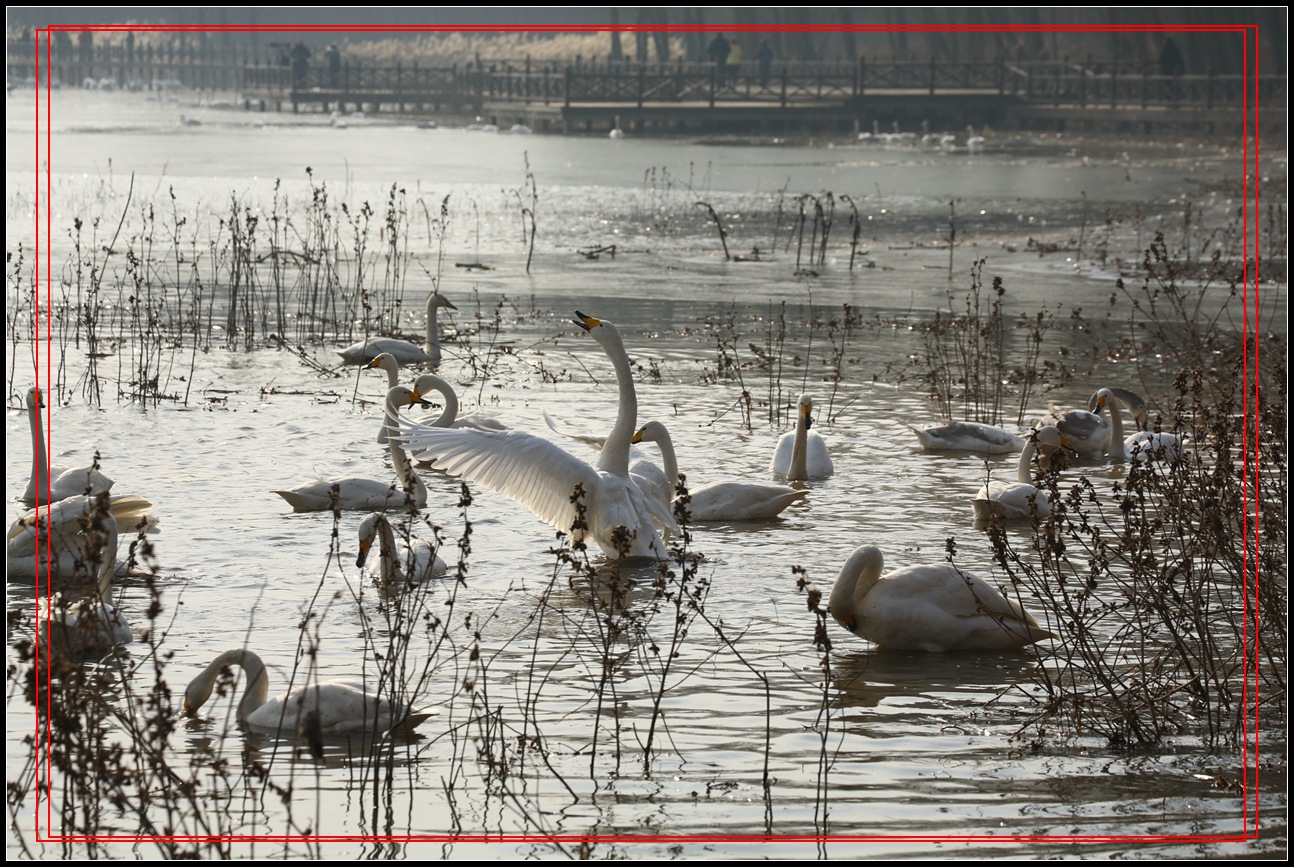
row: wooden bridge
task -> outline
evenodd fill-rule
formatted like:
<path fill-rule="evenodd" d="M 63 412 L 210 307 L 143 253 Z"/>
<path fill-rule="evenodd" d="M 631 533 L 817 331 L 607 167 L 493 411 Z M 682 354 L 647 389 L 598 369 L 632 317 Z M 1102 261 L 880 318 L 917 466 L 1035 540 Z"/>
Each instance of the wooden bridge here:
<path fill-rule="evenodd" d="M 290 68 L 261 66 L 244 69 L 243 95 L 249 106 L 309 110 L 360 109 L 478 117 L 502 127 L 518 122 L 540 131 L 605 133 L 618 126 L 629 131 L 792 132 L 907 129 L 960 130 L 969 125 L 1002 128 L 1101 128 L 1134 133 L 1161 126 L 1222 133 L 1241 129 L 1245 81 L 1240 75 L 1160 75 L 1131 64 L 871 62 L 777 63 L 762 71 L 755 63 L 722 72 L 712 63 L 580 63 L 568 65 L 499 62 L 469 69 L 408 66 L 379 67 L 345 64 L 335 70 L 313 67 L 295 76 Z M 1261 81 L 1264 119 L 1284 124 L 1286 84 L 1284 75 Z"/>
<path fill-rule="evenodd" d="M 263 110 L 400 112 L 461 122 L 479 117 L 503 127 L 519 122 L 539 131 L 604 133 L 616 127 L 635 132 L 799 133 L 928 129 L 933 132 L 988 126 L 1000 129 L 1094 129 L 1132 133 L 1175 129 L 1232 134 L 1241 130 L 1246 82 L 1242 75 L 1161 75 L 1145 64 L 1082 62 L 777 62 L 763 69 L 751 61 L 735 71 L 693 61 L 664 64 L 621 62 L 562 64 L 500 61 L 445 67 L 404 64 L 378 66 L 345 60 L 333 68 L 317 62 L 303 69 L 251 59 L 246 49 L 205 43 L 179 50 L 103 44 L 88 53 L 58 49 L 41 71 L 65 86 L 113 83 L 117 86 L 223 88 L 239 91 L 246 107 Z M 1263 127 L 1285 129 L 1286 76 L 1265 76 L 1259 81 Z M 33 80 L 32 44 L 9 42 L 9 86 Z"/>

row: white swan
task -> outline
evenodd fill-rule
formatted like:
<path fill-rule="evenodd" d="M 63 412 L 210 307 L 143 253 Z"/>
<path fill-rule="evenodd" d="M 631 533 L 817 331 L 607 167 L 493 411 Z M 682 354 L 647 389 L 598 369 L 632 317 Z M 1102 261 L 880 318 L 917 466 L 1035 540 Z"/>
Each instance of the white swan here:
<path fill-rule="evenodd" d="M 439 365 L 441 354 L 436 311 L 441 307 L 456 309 L 455 305 L 437 292 L 431 292 L 426 301 L 426 325 L 425 344 L 420 347 L 408 341 L 379 337 L 357 342 L 337 351 L 345 364 L 368 364 L 379 354 L 385 352 L 390 354 L 402 365 L 422 364 Z"/>
<path fill-rule="evenodd" d="M 364 518 L 359 527 L 359 552 L 356 562 L 357 569 L 365 565 L 370 550 L 375 539 L 379 542 L 379 565 L 378 574 L 380 585 L 389 589 L 415 585 L 427 579 L 443 575 L 449 570 L 446 564 L 437 554 L 434 547 L 420 539 L 408 539 L 398 546 L 389 521 L 380 513 L 372 513 Z"/>
<path fill-rule="evenodd" d="M 1099 416 L 1108 406 L 1110 411 L 1111 437 L 1111 458 L 1124 462 L 1133 461 L 1140 462 L 1157 461 L 1172 463 L 1184 452 L 1184 439 L 1176 435 L 1146 430 L 1148 413 L 1141 398 L 1133 392 L 1113 387 L 1106 387 L 1093 394 L 1089 404 Z M 1123 403 L 1130 411 L 1139 430 L 1124 438 L 1119 402 Z M 1113 447 L 1115 442 L 1120 444 L 1118 448 Z"/>
<path fill-rule="evenodd" d="M 614 125 L 609 134 L 609 138 L 614 139 L 618 139 L 623 138 L 625 134 L 623 130 L 620 126 L 620 116 L 617 114 L 614 119 Z"/>
<path fill-rule="evenodd" d="M 650 460 L 639 450 L 631 447 L 629 470 L 630 475 L 644 492 L 667 504 L 672 501 L 677 484 L 677 472 L 673 477 L 667 476 L 665 469 Z M 606 437 L 585 433 L 575 433 L 561 429 L 545 408 L 542 416 L 550 429 L 555 433 L 584 444 L 600 452 L 605 444 Z M 639 442 L 635 433 L 634 443 Z M 668 542 L 668 534 L 664 535 Z"/>
<path fill-rule="evenodd" d="M 624 527 L 631 535 L 627 556 L 665 558 L 668 554 L 657 527 L 671 533 L 678 528 L 664 503 L 642 490 L 629 473 L 629 454 L 636 427 L 637 403 L 631 366 L 619 333 L 612 323 L 576 312 L 575 322 L 598 341 L 614 365 L 619 391 L 619 406 L 616 420 L 594 467 L 551 442 L 519 431 L 488 431 L 434 427 L 404 421 L 400 438 L 440 469 L 509 496 L 559 531 L 571 534 L 576 542 L 591 538 L 610 557 L 620 557 L 615 538 L 617 527 Z M 572 493 L 577 485 L 583 488 L 587 528 L 575 528 L 577 512 Z"/>
<path fill-rule="evenodd" d="M 783 485 L 727 481 L 712 483 L 689 490 L 688 512 L 693 521 L 704 522 L 733 521 L 750 521 L 776 518 L 787 507 L 808 495 L 808 489 L 798 489 Z M 665 474 L 677 484 L 678 476 L 677 460 L 671 437 L 663 422 L 652 421 L 647 423 L 634 435 L 633 442 L 655 442 L 661 450 Z"/>
<path fill-rule="evenodd" d="M 77 596 L 98 594 L 98 598 L 107 598 L 112 578 L 123 569 L 116 559 L 120 534 L 155 528 L 157 521 L 148 511 L 152 503 L 136 496 L 90 497 L 82 495 L 28 511 L 12 524 L 7 537 L 7 573 L 10 578 L 50 578 L 53 589 L 64 590 Z"/>
<path fill-rule="evenodd" d="M 459 402 L 455 391 L 450 383 L 435 374 L 422 374 L 415 382 L 415 390 L 424 397 L 432 391 L 438 391 L 444 399 L 444 408 L 439 418 L 429 424 L 435 427 L 467 428 L 482 430 L 507 430 L 508 427 L 494 418 L 475 413 L 460 417 L 458 414 Z"/>
<path fill-rule="evenodd" d="M 123 612 L 111 605 L 91 597 L 83 597 L 71 600 L 59 592 L 48 600 L 42 599 L 39 608 L 39 632 L 42 644 L 56 654 L 69 658 L 104 654 L 133 641 L 133 634 Z"/>
<path fill-rule="evenodd" d="M 981 153 L 985 149 L 986 141 L 984 137 L 975 133 L 973 126 L 967 126 L 967 149 L 969 153 Z"/>
<path fill-rule="evenodd" d="M 72 469 L 49 464 L 40 411 L 46 406 L 40 388 L 33 387 L 28 390 L 26 401 L 33 444 L 33 463 L 31 477 L 21 499 L 26 506 L 33 506 L 40 502 L 57 502 L 71 497 L 89 494 L 93 495 L 108 491 L 115 482 L 103 474 L 94 465 Z M 49 487 L 47 497 L 44 488 L 47 480 Z"/>
<path fill-rule="evenodd" d="M 1035 431 L 1046 426 L 1053 426 L 1065 437 L 1071 450 L 1083 457 L 1100 458 L 1108 452 L 1113 431 L 1112 424 L 1104 417 L 1094 412 L 1083 410 L 1060 410 L 1053 405 L 1049 407 L 1049 411 L 1036 426 Z"/>
<path fill-rule="evenodd" d="M 435 713 L 431 711 L 412 712 L 408 706 L 373 693 L 362 684 L 346 680 L 330 680 L 297 689 L 268 701 L 268 676 L 262 660 L 251 650 L 233 649 L 222 653 L 185 688 L 183 714 L 193 717 L 210 697 L 217 679 L 224 667 L 236 665 L 242 668 L 247 680 L 243 695 L 237 706 L 237 719 L 249 726 L 276 731 L 293 731 L 316 724 L 321 734 L 408 732 Z"/>
<path fill-rule="evenodd" d="M 908 424 L 917 436 L 923 449 L 927 451 L 962 451 L 980 454 L 997 455 L 1019 452 L 1024 448 L 1025 440 L 998 427 L 982 423 L 963 421 L 920 429 Z"/>
<path fill-rule="evenodd" d="M 834 466 L 823 438 L 815 432 L 810 431 L 813 422 L 811 396 L 806 394 L 799 397 L 796 431 L 783 434 L 776 446 L 769 469 L 775 475 L 785 476 L 789 481 L 826 478 L 834 474 Z"/>
<path fill-rule="evenodd" d="M 340 478 L 310 482 L 290 489 L 273 491 L 285 499 L 292 507 L 294 512 L 330 511 L 334 509 L 375 511 L 404 508 L 410 504 L 417 510 L 424 509 L 427 501 L 427 490 L 425 484 L 415 472 L 404 450 L 395 438 L 391 438 L 388 444 L 397 478 L 397 482 L 384 482 L 363 478 Z M 394 414 L 399 406 L 413 405 L 421 400 L 417 392 L 402 386 L 397 386 L 388 390 L 386 412 Z"/>
<path fill-rule="evenodd" d="M 909 566 L 881 575 L 884 564 L 882 551 L 873 546 L 861 546 L 854 551 L 839 573 L 829 597 L 828 610 L 832 617 L 849 631 L 884 648 L 936 652 L 963 650 L 1009 650 L 1057 636 L 1043 628 L 1017 603 L 980 578 L 949 563 Z"/>
<path fill-rule="evenodd" d="M 1067 439 L 1053 426 L 1048 425 L 1036 430 L 1023 449 L 1018 464 L 1018 482 L 1006 483 L 994 480 L 979 489 L 973 501 L 974 516 L 977 523 L 986 522 L 997 516 L 1010 520 L 1030 519 L 1036 513 L 1039 518 L 1047 517 L 1052 512 L 1048 492 L 1038 488 L 1032 483 L 1031 464 L 1036 453 L 1046 458 L 1059 449 L 1069 445 Z"/>

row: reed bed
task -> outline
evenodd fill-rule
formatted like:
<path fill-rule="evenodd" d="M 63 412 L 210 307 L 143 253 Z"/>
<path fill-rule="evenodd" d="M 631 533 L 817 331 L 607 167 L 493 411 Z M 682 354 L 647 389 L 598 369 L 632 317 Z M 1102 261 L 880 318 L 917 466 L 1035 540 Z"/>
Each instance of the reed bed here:
<path fill-rule="evenodd" d="M 859 389 L 881 379 L 922 382 L 942 415 L 1000 423 L 1013 412 L 1018 423 L 1047 390 L 1071 382 L 1103 352 L 1134 353 L 1149 384 L 1173 369 L 1173 397 L 1154 403 L 1156 427 L 1190 435 L 1193 451 L 1170 463 L 1135 465 L 1126 479 L 1107 485 L 1053 475 L 1046 484 L 1062 508 L 1023 541 L 997 526 L 987 532 L 999 568 L 1059 638 L 1053 650 L 1037 647 L 1031 687 L 1001 698 L 1027 710 L 1016 736 L 1029 749 L 1066 749 L 1095 735 L 1111 748 L 1159 748 L 1175 736 L 1199 737 L 1214 749 L 1236 751 L 1256 713 L 1283 722 L 1286 630 L 1286 396 L 1283 364 L 1267 368 L 1250 405 L 1230 311 L 1239 285 L 1229 274 L 1234 235 L 1202 232 L 1187 210 L 1177 247 L 1160 234 L 1148 245 L 1137 280 L 1117 284 L 1129 317 L 1127 343 L 1113 350 L 1094 336 L 1089 356 L 1053 361 L 1048 339 L 1058 331 L 1110 331 L 1116 304 L 1097 321 L 1058 307 L 1011 317 L 1007 279 L 984 286 L 985 258 L 970 267 L 968 294 L 927 320 L 864 315 L 862 304 L 814 305 L 813 282 L 838 254 L 854 269 L 863 221 L 853 198 L 827 191 L 794 197 L 796 216 L 783 225 L 783 193 L 760 217 L 737 222 L 750 235 L 771 229 L 773 252 L 786 229 L 780 271 L 803 285 L 803 303 L 735 304 L 701 326 L 715 361 L 702 363 L 699 379 L 720 394 L 712 424 L 783 427 L 800 391 L 828 386 L 825 421 L 847 417 Z M 670 691 L 722 659 L 764 703 L 763 730 L 751 733 L 766 834 L 774 834 L 774 683 L 786 673 L 742 653 L 742 632 L 709 611 L 712 570 L 687 530 L 686 487 L 680 490 L 682 534 L 670 559 L 646 575 L 594 564 L 583 546 L 556 539 L 548 582 L 540 589 L 516 587 L 480 608 L 467 603 L 472 551 L 471 493 L 463 486 L 458 506 L 463 527 L 450 577 L 392 594 L 353 581 L 340 557 L 339 520 L 321 553 L 320 582 L 301 610 L 291 683 L 312 683 L 327 623 L 358 611 L 362 676 L 386 695 L 419 703 L 432 697 L 443 723 L 429 739 L 365 738 L 338 747 L 302 735 L 256 740 L 238 757 L 219 746 L 241 736 L 231 718 L 210 729 L 212 745 L 176 758 L 177 698 L 167 645 L 179 607 L 149 564 L 149 622 L 130 654 L 91 661 L 44 659 L 26 642 L 8 671 L 10 712 L 34 710 L 39 724 L 26 765 L 9 772 L 9 825 L 27 857 L 23 819 L 41 794 L 56 802 L 64 857 L 110 857 L 112 834 L 135 835 L 159 857 L 321 857 L 322 814 L 307 796 L 326 758 L 348 766 L 360 827 L 395 852 L 412 826 L 409 793 L 425 783 L 417 767 L 434 751 L 450 833 L 559 833 L 550 798 L 572 807 L 593 801 L 608 780 L 649 783 L 688 761 L 673 733 L 687 725 L 686 709 L 670 707 Z M 450 223 L 465 217 L 469 205 L 444 197 L 436 212 L 394 184 L 381 208 L 340 201 L 308 171 L 305 202 L 275 186 L 267 211 L 233 194 L 211 225 L 126 200 L 117 224 L 74 221 L 57 300 L 41 313 L 54 337 L 56 385 L 94 403 L 188 403 L 200 355 L 245 352 L 272 344 L 308 347 L 402 331 L 413 285 L 442 283 Z M 809 614 L 805 643 L 819 662 L 807 678 L 818 744 L 812 831 L 830 835 L 841 698 L 832 650 L 836 635 L 811 575 L 794 570 Z M 483 394 L 506 362 L 542 383 L 572 376 L 542 347 L 513 345 L 507 329 L 541 313 L 508 300 L 483 305 L 477 293 L 474 313 L 453 346 Z M 695 190 L 660 172 L 645 178 L 643 221 L 668 232 L 696 225 Z M 860 344 L 901 327 L 920 330 L 925 351 L 904 370 L 861 374 Z M 25 250 L 10 251 L 7 320 L 12 334 L 30 333 L 39 322 Z M 540 194 L 527 164 L 524 184 L 504 197 L 519 220 L 527 274 L 533 263 Z M 1107 252 L 1117 235 L 1114 219 L 1077 242 Z M 836 198 L 850 205 L 851 238 L 832 238 Z M 440 527 L 406 518 L 399 533 L 441 538 Z M 412 250 L 416 209 L 421 211 L 430 252 Z M 722 213 L 702 202 L 730 259 Z M 653 361 L 639 376 L 660 381 L 663 369 Z M 558 842 L 554 849 L 571 858 L 589 853 Z M 234 841 L 262 833 L 279 842 Z"/>

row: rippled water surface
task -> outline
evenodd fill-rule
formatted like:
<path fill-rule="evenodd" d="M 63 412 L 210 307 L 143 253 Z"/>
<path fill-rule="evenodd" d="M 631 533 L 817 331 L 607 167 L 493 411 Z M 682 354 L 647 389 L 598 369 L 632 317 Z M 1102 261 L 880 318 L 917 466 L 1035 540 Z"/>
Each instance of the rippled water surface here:
<path fill-rule="evenodd" d="M 235 853 L 511 857 L 580 853 L 580 843 L 367 843 L 359 837 L 425 838 L 450 834 L 606 836 L 591 856 L 1226 857 L 1284 850 L 1283 767 L 1264 778 L 1261 800 L 1215 784 L 1243 773 L 1241 759 L 1208 754 L 1187 737 L 1154 756 L 1110 750 L 1100 739 L 1013 740 L 1031 711 L 1033 668 L 1047 648 L 1018 653 L 882 654 L 831 623 L 831 673 L 826 682 L 798 577 L 827 589 L 851 550 L 867 542 L 885 550 L 888 564 L 940 563 L 954 538 L 957 564 L 990 580 L 998 577 L 986 538 L 971 527 L 970 497 L 985 478 L 1015 475 L 1015 460 L 920 453 L 908 425 L 932 422 L 937 414 L 911 356 L 923 352 L 917 327 L 965 301 L 974 262 L 982 258 L 985 287 L 1001 276 L 1010 317 L 1047 309 L 1063 324 L 1076 309 L 1090 325 L 1076 332 L 1058 327 L 1047 357 L 1066 358 L 1077 375 L 1025 406 L 1024 421 L 1041 417 L 1049 401 L 1079 406 L 1095 388 L 1132 374 L 1128 360 L 1101 351 L 1126 329 L 1126 299 L 1111 309 L 1114 281 L 1158 230 L 1181 231 L 1185 201 L 1200 224 L 1227 227 L 1239 205 L 1240 144 L 1129 144 L 1031 137 L 994 140 L 987 154 L 864 149 L 850 142 L 701 142 L 471 134 L 375 118 L 295 118 L 127 94 L 54 93 L 49 154 L 51 271 L 72 293 L 73 220 L 82 219 L 81 247 L 102 264 L 103 246 L 149 232 L 150 220 L 188 240 L 176 246 L 157 228 L 156 291 L 182 305 L 177 275 L 228 273 L 208 239 L 230 232 L 230 213 L 270 220 L 297 213 L 322 190 L 348 242 L 366 221 L 368 249 L 336 253 L 352 286 L 387 268 L 382 224 L 388 198 L 401 196 L 406 212 L 401 331 L 422 333 L 421 301 L 435 276 L 457 307 L 440 321 L 446 359 L 439 369 L 458 389 L 465 409 L 562 442 L 543 422 L 544 410 L 566 431 L 605 434 L 616 414 L 615 374 L 598 345 L 569 321 L 575 310 L 616 322 L 636 370 L 639 419 L 667 422 L 689 482 L 767 478 L 775 440 L 790 427 L 790 405 L 802 391 L 813 395 L 837 470 L 775 522 L 694 529 L 693 602 L 661 601 L 651 565 L 627 568 L 628 593 L 613 601 L 611 569 L 580 575 L 553 554 L 554 532 L 508 498 L 471 485 L 472 504 L 461 507 L 459 481 L 423 469 L 430 495 L 423 518 L 440 528 L 448 561 L 471 524 L 465 577 L 422 590 L 406 673 L 420 704 L 441 711 L 395 751 L 395 783 L 380 795 L 370 766 L 352 744 L 327 742 L 322 759 L 308 758 L 290 739 L 240 732 L 218 697 L 172 737 L 170 766 L 183 771 L 219 757 L 236 767 L 267 764 L 274 785 L 293 787 L 290 807 L 258 783 L 220 833 L 354 837 L 351 843 L 241 843 Z M 56 322 L 50 411 L 54 461 L 88 463 L 97 449 L 116 493 L 138 493 L 154 503 L 162 608 L 156 635 L 176 697 L 184 684 L 223 649 L 247 644 L 269 662 L 272 695 L 286 685 L 296 659 L 326 677 L 374 672 L 397 606 L 355 568 L 357 512 L 294 514 L 272 491 L 318 477 L 393 478 L 389 455 L 375 441 L 385 380 L 375 371 L 322 373 L 264 338 L 278 328 L 272 314 L 251 347 L 225 339 L 229 286 L 209 286 L 214 321 L 195 352 L 192 334 L 148 349 L 157 354 L 158 391 L 176 397 L 142 409 L 126 393 L 141 348 L 113 332 L 97 362 L 103 406 L 92 405 L 82 384 L 87 351 L 73 324 Z M 8 250 L 31 268 L 34 106 L 31 92 L 8 97 Z M 22 488 L 31 453 L 26 413 L 18 410 L 32 378 L 33 352 L 20 333 L 8 352 L 8 491 Z M 288 338 L 331 369 L 350 335 L 298 317 L 301 283 L 288 286 Z M 108 319 L 127 323 L 132 274 L 121 255 L 106 258 Z M 119 585 L 120 604 L 140 635 L 147 628 L 150 592 L 138 578 Z M 29 705 L 9 697 L 9 764 L 22 763 Z M 834 208 L 828 248 L 820 263 L 812 199 Z M 9 608 L 31 629 L 32 586 L 9 584 Z M 1264 840 L 1224 843 L 1252 826 L 1243 812 L 1263 809 Z M 730 250 L 761 261 L 725 262 L 708 203 L 723 221 Z M 1143 359 L 1137 381 L 1163 385 L 1173 374 Z M 1085 467 L 1099 486 L 1121 478 L 1122 467 Z M 534 215 L 535 248 L 528 275 L 525 207 Z M 137 640 L 113 666 L 131 667 L 148 646 Z M 851 200 L 863 225 L 851 268 Z M 31 832 L 29 801 L 12 819 Z M 55 858 L 57 847 L 29 843 L 29 852 Z M 957 236 L 949 280 L 950 208 Z"/>

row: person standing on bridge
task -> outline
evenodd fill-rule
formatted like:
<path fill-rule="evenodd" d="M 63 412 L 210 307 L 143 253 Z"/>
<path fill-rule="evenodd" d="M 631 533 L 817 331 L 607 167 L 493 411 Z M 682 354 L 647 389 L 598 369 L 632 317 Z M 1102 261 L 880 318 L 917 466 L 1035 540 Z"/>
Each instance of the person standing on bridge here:
<path fill-rule="evenodd" d="M 737 87 L 741 71 L 741 65 L 743 58 L 743 52 L 740 44 L 737 38 L 733 38 L 730 43 L 730 47 L 726 60 L 728 79 L 733 87 Z"/>
<path fill-rule="evenodd" d="M 762 40 L 759 47 L 757 58 L 760 80 L 761 89 L 768 90 L 771 72 L 771 65 L 773 57 L 773 52 L 767 40 Z"/>
<path fill-rule="evenodd" d="M 714 39 L 709 45 L 707 51 L 715 65 L 716 75 L 716 86 L 721 88 L 724 84 L 727 60 L 729 52 L 729 42 L 721 33 L 716 35 Z"/>
<path fill-rule="evenodd" d="M 300 38 L 295 43 L 289 54 L 292 72 L 293 89 L 302 89 L 305 85 L 311 52 Z"/>

